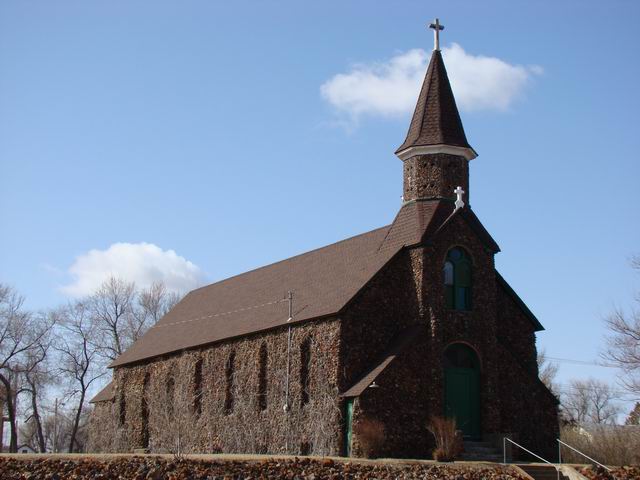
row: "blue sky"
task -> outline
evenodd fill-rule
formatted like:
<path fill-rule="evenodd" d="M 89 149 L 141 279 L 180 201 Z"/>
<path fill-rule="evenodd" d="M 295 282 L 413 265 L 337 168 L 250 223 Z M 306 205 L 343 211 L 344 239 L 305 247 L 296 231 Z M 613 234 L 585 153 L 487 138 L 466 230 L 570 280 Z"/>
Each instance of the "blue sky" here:
<path fill-rule="evenodd" d="M 387 224 L 401 206 L 401 162 L 392 154 L 406 134 L 410 112 L 374 107 L 353 111 L 354 95 L 367 91 L 322 93 L 337 75 L 378 77 L 388 74 L 391 63 L 414 49 L 431 50 L 433 37 L 424 25 L 437 15 L 446 27 L 441 39 L 445 51 L 457 44 L 464 54 L 457 81 L 444 54 L 457 95 L 463 95 L 465 66 L 480 56 L 498 59 L 508 71 L 504 88 L 467 92 L 461 111 L 468 139 L 480 156 L 471 165 L 471 205 L 502 248 L 496 265 L 546 327 L 538 339 L 550 356 L 594 361 L 603 344 L 602 316 L 615 305 L 629 306 L 640 281 L 627 265 L 630 255 L 640 253 L 638 128 L 640 60 L 640 4 L 631 1 L 489 2 L 273 2 L 156 1 L 3 2 L 0 6 L 0 209 L 3 230 L 0 240 L 0 280 L 15 285 L 34 309 L 51 307 L 82 291 L 81 277 L 93 268 L 108 268 L 113 244 L 149 244 L 125 253 L 134 265 L 138 254 L 185 275 L 189 282 L 214 281 Z M 591 375 L 607 378 L 615 371 L 562 363 L 561 381 Z"/>

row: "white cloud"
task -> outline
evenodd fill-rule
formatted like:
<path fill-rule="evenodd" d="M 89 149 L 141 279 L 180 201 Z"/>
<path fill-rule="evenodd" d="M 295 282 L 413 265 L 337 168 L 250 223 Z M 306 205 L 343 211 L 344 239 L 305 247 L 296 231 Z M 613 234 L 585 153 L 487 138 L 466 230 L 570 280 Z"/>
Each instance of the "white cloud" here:
<path fill-rule="evenodd" d="M 389 61 L 354 65 L 348 73 L 337 74 L 321 86 L 321 95 L 339 112 L 347 115 L 356 122 L 362 115 L 381 116 L 400 116 L 412 112 L 423 80 L 430 54 L 421 49 L 414 49 L 392 57 Z M 494 57 L 468 55 L 460 45 L 454 43 L 442 51 L 451 83 L 459 108 L 470 111 L 475 110 L 507 110 L 520 95 L 532 76 L 542 74 L 542 68 L 538 66 L 513 65 Z"/>
<path fill-rule="evenodd" d="M 172 250 L 163 250 L 154 244 L 144 243 L 117 243 L 113 244 L 105 250 L 92 250 L 77 257 L 68 271 L 73 281 L 60 289 L 63 293 L 72 297 L 79 297 L 90 294 L 94 291 L 110 276 L 118 277 L 131 282 L 135 282 L 138 287 L 146 288 L 155 282 L 162 281 L 170 291 L 185 292 L 201 285 L 204 279 L 203 272 L 194 264 Z"/>

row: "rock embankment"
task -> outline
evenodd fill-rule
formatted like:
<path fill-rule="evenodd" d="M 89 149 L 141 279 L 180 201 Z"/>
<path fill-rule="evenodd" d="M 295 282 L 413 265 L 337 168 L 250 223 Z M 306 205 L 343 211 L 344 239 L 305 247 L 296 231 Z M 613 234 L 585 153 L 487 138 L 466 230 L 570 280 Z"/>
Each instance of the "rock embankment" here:
<path fill-rule="evenodd" d="M 610 472 L 601 467 L 586 467 L 581 469 L 579 472 L 591 480 L 640 480 L 640 466 L 633 466 L 629 467 L 614 467 Z"/>
<path fill-rule="evenodd" d="M 324 479 L 430 479 L 459 480 L 525 480 L 515 470 L 508 467 L 476 465 L 402 464 L 378 462 L 358 463 L 334 461 L 330 459 L 319 459 L 299 458 L 282 460 L 268 459 L 253 461 L 211 461 L 188 459 L 179 462 L 164 458 L 150 456 L 140 457 L 134 456 L 102 459 L 86 457 L 77 458 L 30 458 L 8 457 L 0 458 L 0 478 L 4 480 L 71 480 L 82 479 L 109 480 L 113 479 L 152 480 L 283 479 L 319 480 Z"/>

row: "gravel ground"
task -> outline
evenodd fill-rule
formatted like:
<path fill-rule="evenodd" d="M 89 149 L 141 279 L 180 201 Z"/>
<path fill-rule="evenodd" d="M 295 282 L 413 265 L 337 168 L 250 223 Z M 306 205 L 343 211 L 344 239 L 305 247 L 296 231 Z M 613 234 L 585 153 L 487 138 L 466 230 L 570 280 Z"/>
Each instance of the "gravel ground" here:
<path fill-rule="evenodd" d="M 147 480 L 226 479 L 305 479 L 309 480 L 330 479 L 400 479 L 489 480 L 525 480 L 518 472 L 508 467 L 477 464 L 470 465 L 458 464 L 447 465 L 422 463 L 405 464 L 381 462 L 352 463 L 323 459 L 296 458 L 292 459 L 233 460 L 219 461 L 189 459 L 179 462 L 167 458 L 146 456 L 99 458 L 83 457 L 69 458 L 35 457 L 25 458 L 5 456 L 0 459 L 0 479 L 5 480 L 41 480 L 86 479 L 104 480 L 119 479 Z"/>
<path fill-rule="evenodd" d="M 611 473 L 600 467 L 595 468 L 589 467 L 582 468 L 580 471 L 583 475 L 592 480 L 625 480 L 640 479 L 640 466 L 634 466 L 630 467 L 613 467 Z"/>

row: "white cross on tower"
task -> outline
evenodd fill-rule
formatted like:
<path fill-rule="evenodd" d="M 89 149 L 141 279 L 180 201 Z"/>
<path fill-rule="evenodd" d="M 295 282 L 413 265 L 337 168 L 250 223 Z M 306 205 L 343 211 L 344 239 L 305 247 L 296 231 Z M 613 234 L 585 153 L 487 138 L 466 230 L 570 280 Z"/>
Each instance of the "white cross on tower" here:
<path fill-rule="evenodd" d="M 455 203 L 455 210 L 457 210 L 464 207 L 465 205 L 463 198 L 462 198 L 465 192 L 460 185 L 454 191 L 457 197 Z"/>
<path fill-rule="evenodd" d="M 436 18 L 434 23 L 430 23 L 429 28 L 434 29 L 434 50 L 438 51 L 440 50 L 439 41 L 439 32 L 443 30 L 444 30 L 444 26 L 439 24 L 439 20 L 440 19 Z"/>

